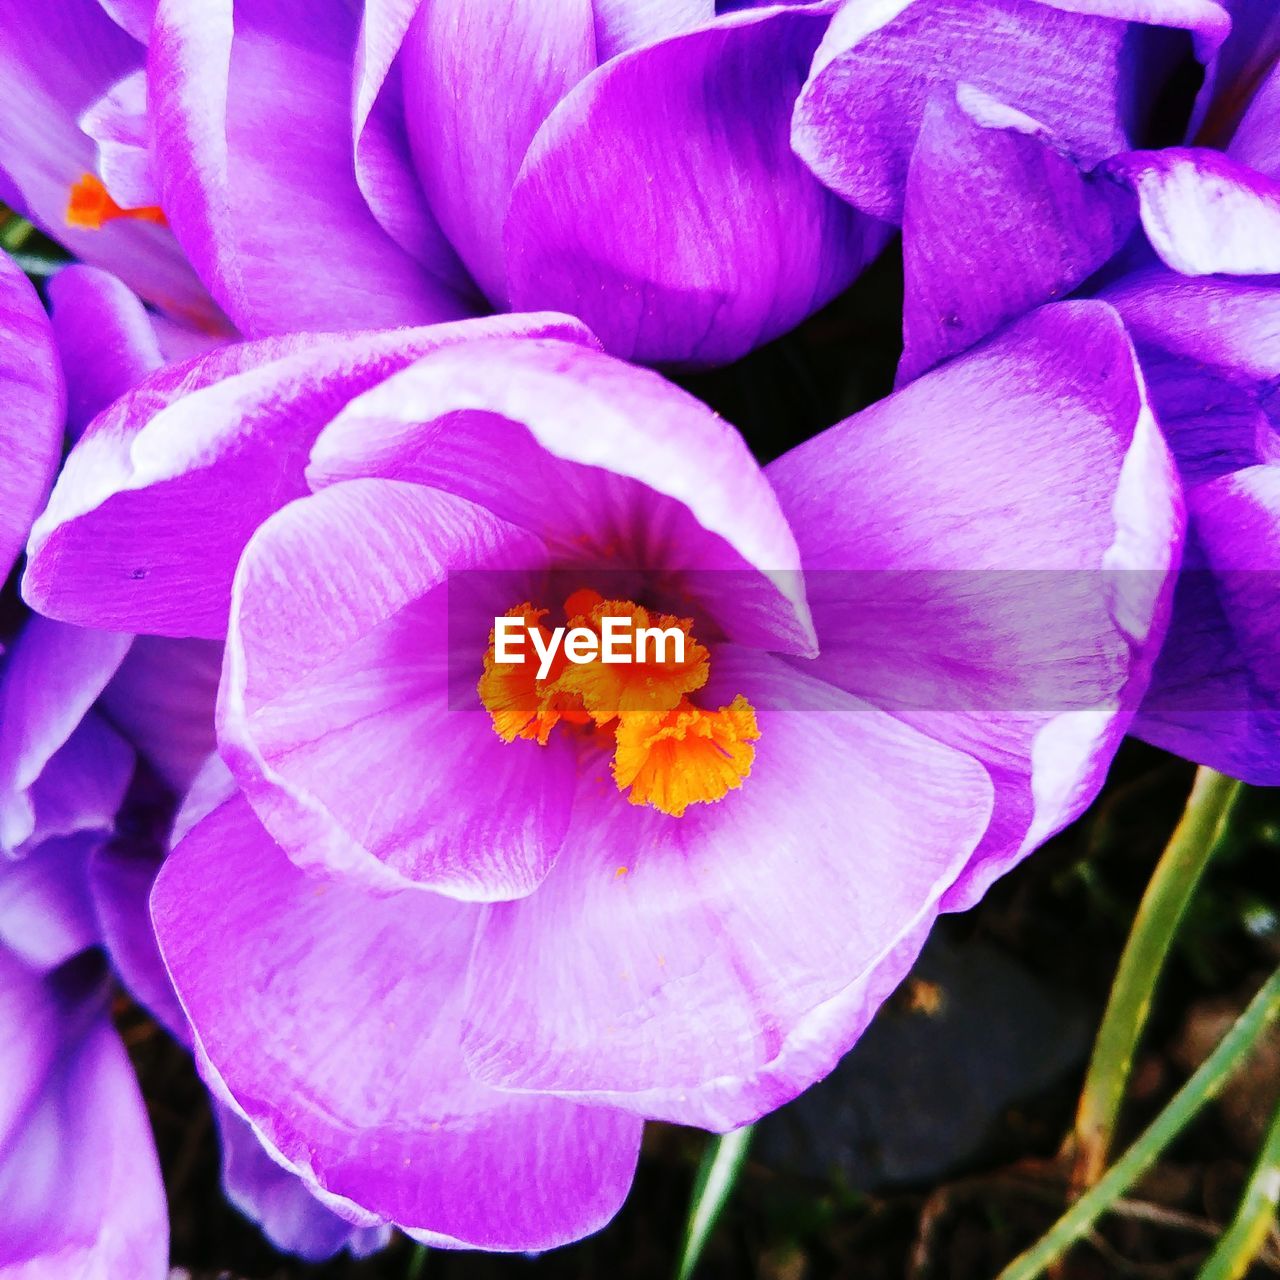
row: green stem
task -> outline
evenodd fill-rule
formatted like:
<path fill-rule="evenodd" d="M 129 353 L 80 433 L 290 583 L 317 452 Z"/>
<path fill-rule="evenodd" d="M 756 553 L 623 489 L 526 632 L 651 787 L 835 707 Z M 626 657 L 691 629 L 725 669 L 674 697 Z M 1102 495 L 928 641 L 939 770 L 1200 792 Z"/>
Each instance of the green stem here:
<path fill-rule="evenodd" d="M 1263 1247 L 1276 1220 L 1277 1205 L 1280 1200 L 1280 1103 L 1272 1117 L 1260 1152 L 1234 1217 L 1198 1276 L 1198 1280 L 1241 1280 Z"/>
<path fill-rule="evenodd" d="M 15 214 L 10 214 L 0 227 L 0 247 L 11 253 L 20 250 L 36 229 L 29 221 Z"/>
<path fill-rule="evenodd" d="M 406 1280 L 420 1280 L 425 1273 L 429 1250 L 425 1244 L 416 1244 L 410 1256 L 409 1263 L 406 1273 Z"/>
<path fill-rule="evenodd" d="M 753 1133 L 753 1126 L 746 1126 L 726 1134 L 713 1137 L 707 1147 L 696 1175 L 677 1273 L 677 1280 L 689 1280 L 698 1264 L 704 1248 L 741 1172 Z"/>
<path fill-rule="evenodd" d="M 1096 1185 L 1082 1196 L 1039 1241 L 1007 1266 L 996 1280 L 1034 1280 L 1082 1236 L 1088 1233 L 1099 1218 L 1140 1178 L 1208 1101 L 1218 1095 L 1230 1076 L 1280 1014 L 1280 968 L 1271 976 L 1213 1051 L 1144 1132 Z"/>
<path fill-rule="evenodd" d="M 1206 866 L 1223 843 L 1232 810 L 1243 788 L 1240 783 L 1204 767 L 1198 770 L 1183 815 L 1159 861 L 1139 907 L 1115 976 L 1080 1098 L 1074 1130 L 1074 1185 L 1081 1190 L 1095 1183 L 1105 1169 L 1135 1052 L 1151 1008 L 1154 992 L 1179 925 Z"/>

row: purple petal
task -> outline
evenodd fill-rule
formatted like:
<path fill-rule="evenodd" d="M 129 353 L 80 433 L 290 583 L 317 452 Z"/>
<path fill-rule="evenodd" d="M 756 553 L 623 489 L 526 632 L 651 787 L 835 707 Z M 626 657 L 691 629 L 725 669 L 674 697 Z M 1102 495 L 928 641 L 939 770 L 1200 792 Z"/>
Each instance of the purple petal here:
<path fill-rule="evenodd" d="M 1261 174 L 1231 156 L 1198 148 L 1170 148 L 1156 152 L 1132 152 L 1109 163 L 1107 171 L 1130 186 L 1138 197 L 1143 227 L 1153 248 L 1170 268 L 1186 275 L 1230 274 L 1261 275 L 1280 273 L 1280 181 Z"/>
<path fill-rule="evenodd" d="M 150 132 L 147 110 L 146 72 L 140 67 L 115 84 L 85 112 L 80 121 L 81 128 L 97 145 L 97 172 L 116 203 L 125 208 L 155 207 L 160 204 L 160 195 L 153 171 L 150 152 Z"/>
<path fill-rule="evenodd" d="M 104 946 L 113 969 L 130 994 L 182 1044 L 190 1045 L 190 1030 L 161 957 L 150 915 L 149 898 L 160 863 L 149 846 L 119 838 L 99 846 L 89 860 L 87 879 Z"/>
<path fill-rule="evenodd" d="M 539 333 L 576 336 L 584 331 L 565 318 L 521 316 L 383 333 L 299 336 L 225 348 L 153 376 L 98 419 L 67 460 L 46 510 L 32 533 L 24 592 L 32 606 L 54 617 L 154 634 L 216 638 L 224 636 L 231 583 L 239 553 L 259 522 L 306 489 L 302 476 L 307 451 L 320 428 L 353 397 L 424 353 L 449 344 L 494 334 Z"/>
<path fill-rule="evenodd" d="M 183 795 L 215 746 L 214 715 L 224 647 L 219 642 L 140 636 L 134 641 L 124 661 L 102 695 L 99 709 L 178 794 Z"/>
<path fill-rule="evenodd" d="M 352 477 L 378 475 L 413 481 L 456 493 L 537 534 L 569 564 L 590 563 L 660 571 L 711 615 L 727 635 L 739 642 L 803 654 L 814 649 L 793 537 L 767 483 L 738 433 L 699 402 L 657 376 L 585 347 L 549 340 L 475 342 L 427 357 L 369 392 L 335 419 L 316 442 L 307 476 L 316 488 Z"/>
<path fill-rule="evenodd" d="M 559 850 L 570 808 L 574 758 L 566 743 L 545 751 L 513 752 L 498 736 L 473 690 L 495 614 L 523 598 L 529 587 L 517 585 L 482 612 L 470 640 L 475 669 L 465 678 L 463 706 L 453 702 L 456 625 L 447 574 L 504 567 L 536 571 L 547 562 L 542 543 L 466 501 L 432 490 L 392 481 L 357 479 L 285 508 L 265 524 L 247 546 L 236 580 L 219 717 L 219 745 L 263 823 L 299 865 L 353 876 L 382 890 L 420 885 L 463 899 L 488 900 L 526 895 L 543 879 Z"/>
<path fill-rule="evenodd" d="M 11 195 L 39 226 L 79 258 L 112 271 L 147 300 L 200 324 L 217 325 L 218 313 L 188 267 L 169 230 L 137 221 L 118 220 L 98 230 L 75 230 L 65 223 L 72 185 L 95 168 L 95 147 L 77 121 L 115 83 L 142 66 L 143 49 L 105 15 L 97 0 L 51 0 L 34 7 L 23 0 L 0 0 L 0 81 L 6 85 L 6 108 L 0 124 L 0 186 L 13 188 Z"/>
<path fill-rule="evenodd" d="M 1181 497 L 1169 457 L 1144 398 L 1131 348 L 1114 311 L 1088 301 L 1043 307 L 986 346 L 952 362 L 777 460 L 768 470 L 800 543 L 820 644 L 817 673 L 988 763 L 997 784 L 997 817 L 991 836 L 946 900 L 948 910 L 970 904 L 1017 859 L 1081 812 L 1100 788 L 1108 765 L 1145 689 L 1165 627 L 1182 532 Z"/>
<path fill-rule="evenodd" d="M 79 835 L 47 841 L 26 857 L 15 862 L 0 861 L 0 946 L 15 954 L 28 966 L 48 971 L 99 941 L 99 931 L 88 883 L 87 862 L 92 851 L 101 843 L 101 835 Z"/>
<path fill-rule="evenodd" d="M 1226 33 L 1227 15 L 1211 0 L 1089 0 L 1037 3 L 1032 0 L 975 0 L 961 5 L 949 0 L 878 0 L 845 5 L 836 15 L 814 59 L 812 73 L 796 106 L 793 137 L 796 150 L 825 184 L 871 215 L 900 222 L 909 160 L 928 99 L 935 89 L 949 90 L 962 80 L 1041 122 L 1083 166 L 1090 167 L 1128 145 L 1135 71 L 1127 19 L 1190 28 L 1200 37 L 1205 52 Z"/>
<path fill-rule="evenodd" d="M 1123 246 L 1135 221 L 1131 198 L 1109 181 L 1088 176 L 1042 125 L 964 83 L 954 93 L 940 88 L 927 104 L 908 173 L 903 218 L 903 248 L 905 281 L 904 352 L 897 376 L 900 386 L 1037 306 L 1070 293 Z"/>
<path fill-rule="evenodd" d="M 645 362 L 708 365 L 726 362 L 787 331 L 847 286 L 885 243 L 887 230 L 859 217 L 821 187 L 792 153 L 788 136 L 791 109 L 827 20 L 826 12 L 774 8 L 733 15 L 707 27 L 630 51 L 603 66 L 569 93 L 538 131 L 517 180 L 506 230 L 511 298 L 514 307 L 552 306 L 581 316 L 613 354 Z"/>
<path fill-rule="evenodd" d="M 497 9 L 485 0 L 434 0 L 420 7 L 407 36 L 403 54 L 405 110 L 413 153 L 426 201 L 474 278 L 495 305 L 506 306 L 508 289 L 503 234 L 514 181 L 534 134 L 558 101 L 597 64 L 591 0 L 513 0 Z"/>
<path fill-rule="evenodd" d="M 119 26 L 141 44 L 148 43 L 157 0 L 97 0 L 101 7 Z"/>
<path fill-rule="evenodd" d="M 0 971 L 7 994 L 0 998 L 0 1043 L 8 1044 L 1 1098 L 8 1100 L 16 1083 L 26 1097 L 11 1125 L 0 1124 L 0 1192 L 5 1208 L 5 1229 L 0 1235 L 0 1277 L 126 1276 L 140 1280 L 163 1280 L 168 1273 L 168 1233 L 164 1193 L 147 1115 L 129 1059 L 104 1010 L 65 1010 L 48 985 L 0 952 Z M 30 1054 L 58 1050 L 31 1088 L 32 1078 L 14 1080 L 7 1068 L 14 1052 Z M 26 990 L 27 1015 L 14 1018 L 14 989 Z M 52 1043 L 39 1047 L 30 1041 L 53 1035 Z"/>
<path fill-rule="evenodd" d="M 638 1149 L 640 1122 L 615 1112 L 488 1090 L 469 1078 L 458 1047 L 462 982 L 477 910 L 420 891 L 369 897 L 354 887 L 306 879 L 273 845 L 241 801 L 204 820 L 167 860 L 157 884 L 152 907 L 165 958 L 194 1027 L 215 1088 L 236 1101 L 273 1152 L 315 1186 L 325 1200 L 370 1223 L 389 1220 L 433 1243 L 495 1249 L 540 1249 L 567 1242 L 599 1228 L 616 1210 L 629 1185 Z M 238 940 L 233 954 L 216 942 L 229 935 Z"/>
<path fill-rule="evenodd" d="M 365 0 L 357 49 L 354 106 L 355 169 L 357 183 L 372 213 L 389 236 L 461 297 L 470 298 L 476 289 L 423 197 L 414 168 L 404 114 L 402 70 L 397 57 L 421 0 Z M 478 294 L 473 300 L 477 310 L 484 309 Z"/>
<path fill-rule="evenodd" d="M 61 453 L 66 398 L 51 327 L 33 287 L 9 258 L 0 251 L 0 391 L 5 411 L 0 423 L 0 448 L 5 464 L 0 469 L 0 573 L 7 578 L 35 518 L 45 503 Z"/>
<path fill-rule="evenodd" d="M 60 803 L 53 804 L 60 817 L 50 829 L 32 791 L 53 758 L 66 744 L 123 659 L 131 640 L 128 636 L 71 627 L 40 616 L 31 616 L 5 658 L 0 678 L 0 850 L 11 853 L 36 834 L 67 834 Z M 113 794 L 121 772 L 118 752 L 103 749 L 101 774 L 108 797 Z M 80 776 L 81 768 L 71 766 L 72 776 Z M 72 753 L 78 761 L 89 752 Z M 57 790 L 74 791 L 71 785 Z"/>
<path fill-rule="evenodd" d="M 231 0 L 193 6 L 181 0 L 161 0 L 148 54 L 148 84 L 155 139 L 155 162 L 170 224 L 210 291 L 241 330 L 252 336 L 307 328 L 331 330 L 450 320 L 467 313 L 459 299 L 387 236 L 363 201 L 353 170 L 350 109 L 351 69 L 357 41 L 357 18 L 346 5 L 252 1 L 236 4 L 233 36 Z"/>
<path fill-rule="evenodd" d="M 839 1038 L 814 1043 L 801 1028 L 849 987 L 885 996 L 905 973 L 942 896 L 980 840 L 990 815 L 991 785 L 982 766 L 850 696 L 767 657 L 721 645 L 715 654 L 716 703 L 742 692 L 756 709 L 761 733 L 749 778 L 724 802 L 692 808 L 679 819 L 630 804 L 609 777 L 607 756 L 584 770 L 560 864 L 533 897 L 487 909 L 472 963 L 464 1038 L 470 1068 L 487 1083 L 609 1103 L 646 1116 L 717 1129 L 736 1128 L 794 1096 L 831 1068 L 875 1012 L 874 1001 L 838 1021 Z M 875 973 L 889 956 L 893 974 Z"/>
<path fill-rule="evenodd" d="M 73 438 L 78 438 L 94 417 L 164 363 L 152 320 L 135 294 L 111 274 L 93 267 L 71 266 L 59 271 L 48 284 L 53 328 L 66 377 L 68 427 Z"/>
<path fill-rule="evenodd" d="M 214 1111 L 220 1137 L 223 1189 L 233 1206 L 259 1226 L 276 1248 L 314 1262 L 323 1261 L 347 1248 L 356 1258 L 383 1248 L 391 1240 L 389 1227 L 360 1227 L 338 1216 L 319 1202 L 296 1175 L 281 1167 L 264 1149 L 250 1124 L 229 1107 L 215 1102 Z"/>

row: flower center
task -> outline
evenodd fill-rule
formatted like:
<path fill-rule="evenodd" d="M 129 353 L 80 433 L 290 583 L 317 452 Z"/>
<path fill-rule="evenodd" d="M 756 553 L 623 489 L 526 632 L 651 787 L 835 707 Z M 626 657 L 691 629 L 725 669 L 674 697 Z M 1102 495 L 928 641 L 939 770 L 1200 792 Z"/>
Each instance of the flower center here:
<path fill-rule="evenodd" d="M 508 743 L 523 738 L 545 746 L 557 725 L 591 734 L 613 750 L 612 777 L 632 804 L 646 804 L 677 818 L 692 804 L 715 802 L 739 786 L 750 773 L 759 732 L 753 707 L 741 694 L 729 705 L 712 710 L 695 705 L 688 697 L 706 684 L 710 671 L 710 652 L 692 636 L 692 620 L 654 613 L 631 601 L 609 600 L 586 588 L 570 594 L 562 609 L 568 626 L 554 632 L 544 623 L 549 611 L 524 602 L 504 615 L 519 624 L 503 630 L 525 636 L 525 642 L 499 654 L 498 628 L 493 630 L 477 690 L 499 736 Z M 575 630 L 594 641 L 579 658 L 572 642 Z"/>
<path fill-rule="evenodd" d="M 91 173 L 86 173 L 71 187 L 66 217 L 67 225 L 74 228 L 98 230 L 111 221 L 125 219 L 167 225 L 167 220 L 161 208 L 150 206 L 128 209 L 117 204 L 99 178 Z"/>

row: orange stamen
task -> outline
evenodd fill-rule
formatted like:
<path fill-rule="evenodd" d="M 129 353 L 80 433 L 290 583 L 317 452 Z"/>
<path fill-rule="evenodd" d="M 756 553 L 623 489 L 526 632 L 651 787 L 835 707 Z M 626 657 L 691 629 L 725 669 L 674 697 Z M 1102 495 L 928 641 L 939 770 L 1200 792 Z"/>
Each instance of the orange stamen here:
<path fill-rule="evenodd" d="M 606 600 L 596 592 L 586 588 L 569 595 L 563 608 L 569 627 L 586 627 L 602 637 L 605 617 L 631 620 L 614 635 L 614 653 L 629 653 L 632 662 L 603 661 L 603 654 L 588 662 L 570 662 L 561 646 L 544 679 L 538 679 L 539 660 L 531 643 L 522 646 L 518 661 L 497 663 L 495 627 L 477 690 L 499 736 L 508 743 L 522 738 L 546 745 L 557 723 L 591 729 L 591 738 L 614 752 L 612 771 L 616 783 L 634 805 L 646 804 L 679 818 L 691 804 L 715 802 L 742 785 L 754 762 L 753 742 L 760 737 L 754 710 L 742 695 L 716 710 L 697 707 L 687 697 L 707 684 L 711 654 L 692 637 L 692 620 L 654 614 L 630 601 Z M 552 634 L 542 621 L 549 611 L 525 603 L 507 613 L 539 633 L 545 649 Z M 636 635 L 641 627 L 668 633 L 660 662 L 656 635 L 646 635 L 643 653 L 637 653 Z M 683 652 L 678 662 L 673 631 L 683 636 Z"/>
<path fill-rule="evenodd" d="M 161 208 L 150 206 L 128 209 L 117 204 L 99 178 L 91 173 L 85 173 L 71 188 L 66 220 L 68 226 L 81 229 L 99 230 L 109 222 L 119 219 L 135 220 L 167 226 L 167 220 Z"/>
<path fill-rule="evenodd" d="M 713 711 L 699 708 L 687 701 L 664 715 L 637 714 L 623 717 L 617 731 L 613 772 L 620 789 L 630 788 L 628 799 L 634 804 L 648 804 L 675 817 L 682 816 L 689 804 L 715 802 L 739 787 L 749 774 L 754 760 L 754 743 L 760 736 L 754 710 L 741 694 L 728 706 Z"/>

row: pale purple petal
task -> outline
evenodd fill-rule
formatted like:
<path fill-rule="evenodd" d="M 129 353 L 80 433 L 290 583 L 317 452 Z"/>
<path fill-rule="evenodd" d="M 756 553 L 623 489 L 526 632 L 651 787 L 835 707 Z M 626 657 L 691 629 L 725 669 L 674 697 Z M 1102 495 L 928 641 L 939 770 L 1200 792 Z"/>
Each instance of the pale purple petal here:
<path fill-rule="evenodd" d="M 57 272 L 48 285 L 53 329 L 67 385 L 67 426 L 73 438 L 78 438 L 96 415 L 165 363 L 151 318 L 136 295 L 114 276 L 97 268 L 74 265 Z"/>
<path fill-rule="evenodd" d="M 497 735 L 474 690 L 495 615 L 528 596 L 528 576 L 547 564 L 540 541 L 460 498 L 396 481 L 357 479 L 290 505 L 264 524 L 247 546 L 236 577 L 219 718 L 219 742 L 224 755 L 264 824 L 299 865 L 347 875 L 384 890 L 419 884 L 463 899 L 509 898 L 532 892 L 555 861 L 569 816 L 575 757 L 566 742 L 544 751 L 513 752 Z M 495 583 L 496 593 L 461 637 L 448 574 L 508 568 L 522 571 L 506 592 Z M 457 640 L 470 640 L 471 666 L 453 652 Z M 457 704 L 454 664 L 460 668 L 463 700 Z"/>
<path fill-rule="evenodd" d="M 153 896 L 153 913 L 167 964 L 199 1035 L 201 1057 L 215 1090 L 234 1100 L 271 1148 L 331 1202 L 369 1223 L 389 1220 L 434 1243 L 504 1250 L 549 1248 L 597 1230 L 615 1212 L 629 1185 L 638 1149 L 640 1122 L 607 1109 L 580 1108 L 560 1101 L 493 1092 L 469 1079 L 458 1045 L 463 977 L 477 910 L 420 891 L 371 897 L 348 885 L 308 880 L 270 841 L 241 801 L 204 820 L 166 861 Z M 228 935 L 238 940 L 232 953 L 218 943 Z"/>
<path fill-rule="evenodd" d="M 506 235 L 511 303 L 518 308 L 550 306 L 581 316 L 610 352 L 630 360 L 696 366 L 728 362 L 789 330 L 847 286 L 885 243 L 888 230 L 859 216 L 821 187 L 790 149 L 789 132 L 792 107 L 828 18 L 823 10 L 774 8 L 730 15 L 712 25 L 632 50 L 602 66 L 570 92 L 543 125 L 530 147 L 513 194 Z"/>
<path fill-rule="evenodd" d="M 1115 311 L 1087 301 L 1044 307 L 990 342 L 785 455 L 768 469 L 800 543 L 821 649 L 817 673 L 987 762 L 997 784 L 997 818 L 991 835 L 946 901 L 948 909 L 969 905 L 1018 858 L 1081 812 L 1095 794 L 1143 693 L 1166 625 L 1182 532 L 1182 501 L 1171 461 L 1145 400 L 1131 349 Z"/>
<path fill-rule="evenodd" d="M 376 387 L 338 416 L 316 442 L 307 476 L 315 487 L 358 476 L 385 475 L 454 492 L 539 535 L 565 564 L 657 571 L 714 617 L 726 634 L 742 643 L 804 654 L 813 648 L 794 539 L 767 483 L 738 433 L 705 406 L 658 376 L 587 348 L 552 340 L 478 342 L 430 356 Z"/>
<path fill-rule="evenodd" d="M 44 505 L 61 453 L 66 399 L 51 327 L 33 287 L 7 255 L 0 252 L 0 405 L 0 448 L 5 464 L 0 469 L 0 573 L 7 578 L 35 518 Z"/>
<path fill-rule="evenodd" d="M 1108 164 L 1107 171 L 1130 186 L 1138 197 L 1143 227 L 1153 248 L 1170 268 L 1186 275 L 1230 274 L 1259 275 L 1280 273 L 1280 182 L 1225 154 L 1200 148 L 1169 148 L 1159 151 L 1129 153 Z"/>
<path fill-rule="evenodd" d="M 97 145 L 96 171 L 114 200 L 123 208 L 155 207 L 160 204 L 160 194 L 151 163 L 149 122 L 147 117 L 146 72 L 140 67 L 112 86 L 80 117 L 80 127 Z"/>
<path fill-rule="evenodd" d="M 53 822 L 53 829 L 47 829 L 32 791 L 54 756 L 66 744 L 123 659 L 130 642 L 129 636 L 71 627 L 40 616 L 32 616 L 5 657 L 0 675 L 0 850 L 11 854 L 42 828 L 45 835 L 67 833 L 61 818 Z M 103 751 L 102 767 L 108 795 L 120 771 L 117 753 Z M 55 801 L 55 808 L 61 815 L 64 805 Z"/>
<path fill-rule="evenodd" d="M 239 329 L 251 336 L 308 328 L 331 330 L 445 321 L 466 314 L 467 308 L 384 232 L 365 203 L 354 178 L 351 129 L 351 69 L 357 41 L 357 18 L 338 0 L 315 4 L 294 0 L 283 5 L 257 0 L 236 4 L 233 36 L 231 0 L 213 0 L 195 7 L 184 0 L 160 0 L 148 53 L 148 85 L 155 139 L 154 160 L 170 224 L 202 278 Z"/>
<path fill-rule="evenodd" d="M 223 348 L 190 363 L 165 369 L 122 399 L 96 421 L 67 460 L 46 510 L 33 531 L 23 592 L 35 609 L 66 620 L 156 634 L 220 638 L 225 632 L 230 587 L 239 552 L 263 518 L 306 490 L 302 476 L 306 455 L 318 431 L 353 397 L 424 353 L 455 342 L 497 334 L 550 333 L 569 338 L 585 333 L 566 317 L 520 316 L 382 333 L 306 335 Z"/>
<path fill-rule="evenodd" d="M 1135 221 L 1132 197 L 1109 181 L 1090 176 L 1041 124 L 963 83 L 953 92 L 940 88 L 928 102 L 908 173 L 903 218 L 903 250 L 905 283 L 904 352 L 897 376 L 900 385 L 979 341 L 1036 306 L 1069 294 L 1123 246 Z"/>
<path fill-rule="evenodd" d="M 433 0 L 421 6 L 406 37 L 402 57 L 405 111 L 411 145 L 425 200 L 476 281 L 496 306 L 507 306 L 508 288 L 503 236 L 514 181 L 529 145 L 542 122 L 563 96 L 597 64 L 591 0 L 511 0 L 497 8 L 486 0 Z M 577 310 L 558 301 L 558 309 Z"/>
<path fill-rule="evenodd" d="M 101 7 L 122 29 L 132 35 L 135 40 L 144 45 L 148 42 L 157 0 L 97 0 Z"/>
<path fill-rule="evenodd" d="M 487 908 L 471 966 L 464 1046 L 473 1072 L 491 1084 L 608 1103 L 651 1117 L 717 1129 L 734 1128 L 787 1101 L 832 1067 L 876 1010 L 871 999 L 838 1026 L 839 1037 L 800 1053 L 791 1036 L 825 1004 L 853 985 L 882 999 L 904 974 L 942 896 L 962 869 L 988 825 L 992 792 L 986 772 L 974 759 L 931 740 L 863 702 L 789 668 L 775 659 L 720 645 L 705 698 L 715 705 L 743 693 L 756 709 L 761 734 L 753 765 L 741 788 L 718 804 L 693 806 L 680 818 L 632 805 L 613 783 L 605 754 L 583 768 L 574 815 L 559 865 L 531 898 Z M 887 958 L 893 973 L 876 975 Z"/>

